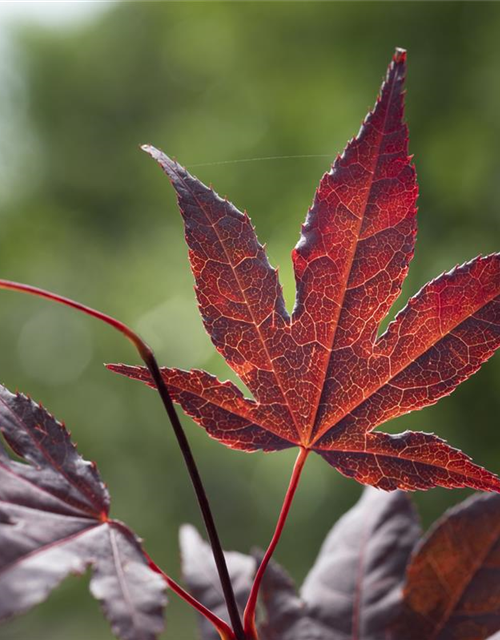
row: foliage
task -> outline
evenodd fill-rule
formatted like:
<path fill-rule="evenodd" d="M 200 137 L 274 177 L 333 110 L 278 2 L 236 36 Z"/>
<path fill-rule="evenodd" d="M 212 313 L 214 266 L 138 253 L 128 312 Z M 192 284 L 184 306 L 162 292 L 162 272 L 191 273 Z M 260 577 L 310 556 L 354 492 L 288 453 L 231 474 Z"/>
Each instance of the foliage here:
<path fill-rule="evenodd" d="M 366 487 L 360 501 L 337 522 L 328 535 L 314 564 L 298 592 L 293 581 L 282 567 L 272 561 L 264 578 L 262 598 L 265 615 L 261 637 L 266 640 L 341 640 L 355 638 L 366 640 L 388 640 L 387 627 L 391 629 L 390 639 L 438 640 L 486 638 L 500 626 L 499 571 L 498 552 L 500 541 L 500 496 L 496 494 L 474 496 L 446 512 L 423 537 L 416 513 L 407 495 L 400 491 L 385 494 Z M 210 560 L 210 548 L 190 529 L 182 531 L 183 571 L 190 588 L 205 602 L 216 606 L 217 593 L 213 586 L 217 576 Z M 228 554 L 228 563 L 241 592 L 250 591 L 252 556 Z M 210 628 L 202 627 L 202 640 L 216 640 Z M 204 571 L 194 572 L 190 560 L 195 554 Z"/>
<path fill-rule="evenodd" d="M 397 49 L 375 107 L 354 139 L 322 180 L 293 256 L 298 296 L 291 320 L 287 314 L 276 271 L 270 266 L 248 218 L 155 148 L 146 147 L 168 174 L 178 194 L 202 318 L 215 345 L 255 396 L 250 401 L 230 382 L 222 383 L 203 371 L 159 370 L 152 350 L 126 325 L 80 304 L 29 286 L 2 280 L 1 287 L 37 294 L 79 309 L 118 329 L 135 345 L 147 368 L 113 365 L 109 368 L 158 388 L 193 481 L 216 562 L 206 565 L 206 545 L 189 529 L 183 533 L 184 566 L 191 597 L 151 560 L 129 528 L 108 517 L 108 496 L 95 467 L 78 456 L 65 428 L 30 399 L 1 390 L 0 427 L 9 447 L 29 465 L 12 460 L 1 450 L 0 535 L 4 544 L 0 570 L 4 618 L 38 603 L 67 573 L 93 566 L 92 592 L 102 601 L 115 633 L 126 640 L 154 639 L 161 630 L 164 582 L 208 620 L 223 640 L 282 640 L 354 638 L 407 640 L 409 634 L 439 640 L 483 640 L 500 628 L 500 609 L 496 581 L 490 593 L 483 592 L 491 572 L 498 572 L 498 496 L 475 498 L 447 514 L 415 550 L 405 582 L 405 567 L 418 533 L 413 509 L 403 493 L 380 494 L 368 489 L 358 506 L 334 527 L 298 596 L 283 569 L 269 563 L 283 529 L 308 453 L 314 450 L 345 475 L 386 490 L 468 487 L 500 492 L 500 480 L 432 434 L 406 432 L 398 436 L 371 432 L 386 420 L 436 402 L 475 372 L 499 345 L 500 254 L 479 257 L 428 283 L 406 306 L 378 339 L 379 325 L 398 296 L 413 253 L 416 190 L 414 170 L 407 152 L 407 130 L 403 120 L 403 93 L 406 53 Z M 249 559 L 236 553 L 226 557 L 233 585 L 217 552 L 218 540 L 194 460 L 171 402 L 175 400 L 213 437 L 235 449 L 274 451 L 298 445 L 299 453 L 273 539 L 266 552 Z M 212 583 L 192 568 L 205 564 L 209 578 L 215 565 L 224 593 L 227 615 Z M 265 619 L 255 622 L 257 596 L 262 582 Z M 208 639 L 214 634 L 205 621 L 202 633 Z M 246 603 L 242 626 L 236 609 Z M 462 550 L 463 537 L 470 541 L 470 549 Z"/>
<path fill-rule="evenodd" d="M 229 382 L 222 383 L 203 371 L 163 370 L 164 379 L 177 403 L 214 438 L 235 449 L 274 451 L 296 445 L 316 452 L 345 475 L 387 490 L 398 488 L 410 490 L 439 486 L 499 490 L 500 482 L 433 434 L 406 432 L 397 436 L 372 432 L 374 428 L 392 418 L 432 404 L 474 373 L 500 344 L 500 253 L 475 259 L 432 281 L 413 297 L 382 336 L 377 339 L 378 326 L 398 296 L 414 251 L 417 188 L 414 169 L 408 154 L 408 132 L 403 120 L 403 93 L 406 53 L 397 51 L 374 109 L 368 116 L 359 133 L 321 181 L 293 257 L 298 292 L 291 319 L 287 314 L 276 270 L 270 266 L 248 218 L 159 151 L 146 147 L 170 178 L 177 194 L 184 221 L 200 313 L 214 344 L 256 399 L 248 400 Z M 111 366 L 111 370 L 151 383 L 146 371 L 137 367 Z"/>
<path fill-rule="evenodd" d="M 155 638 L 163 629 L 163 610 L 166 602 L 164 581 L 149 566 L 136 536 L 122 523 L 109 519 L 109 496 L 95 465 L 83 459 L 77 452 L 64 425 L 58 422 L 44 409 L 25 396 L 11 393 L 0 386 L 0 429 L 10 447 L 27 465 L 10 459 L 0 447 L 0 536 L 1 542 L 0 569 L 0 619 L 22 613 L 43 600 L 70 573 L 81 574 L 92 565 L 91 593 L 99 600 L 115 634 L 125 640 L 141 638 L 148 640 Z"/>

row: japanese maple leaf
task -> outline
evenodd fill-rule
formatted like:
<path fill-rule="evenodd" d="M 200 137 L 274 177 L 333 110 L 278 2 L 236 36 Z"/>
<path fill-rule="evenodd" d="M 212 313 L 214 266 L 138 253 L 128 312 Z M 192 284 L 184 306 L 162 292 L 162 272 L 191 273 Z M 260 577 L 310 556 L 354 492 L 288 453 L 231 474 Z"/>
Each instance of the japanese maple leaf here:
<path fill-rule="evenodd" d="M 166 601 L 164 580 L 152 569 L 136 535 L 123 523 L 109 518 L 110 498 L 95 465 L 83 459 L 78 453 L 66 428 L 43 408 L 24 395 L 11 393 L 0 384 L 0 430 L 9 446 L 25 463 L 10 459 L 0 441 L 0 621 L 26 611 L 43 600 L 70 574 L 80 574 L 91 566 L 90 591 L 99 600 L 115 635 L 124 640 L 155 640 L 163 630 L 163 613 Z"/>
<path fill-rule="evenodd" d="M 477 494 L 448 511 L 433 526 L 419 544 L 408 568 L 404 596 L 404 607 L 392 638 L 410 640 L 484 640 L 500 629 L 500 495 Z"/>
<path fill-rule="evenodd" d="M 408 155 L 408 129 L 403 119 L 406 52 L 397 49 L 373 110 L 369 113 L 358 134 L 321 180 L 292 256 L 298 293 L 291 318 L 286 310 L 276 270 L 272 268 L 247 216 L 192 176 L 176 162 L 149 145 L 143 148 L 159 162 L 178 195 L 201 316 L 214 344 L 254 396 L 247 400 L 234 385 L 197 370 L 162 369 L 164 378 L 175 401 L 214 438 L 234 449 L 274 451 L 297 445 L 316 452 L 346 476 L 385 489 L 425 489 L 436 486 L 500 490 L 499 480 L 433 434 L 408 431 L 396 436 L 373 431 L 388 420 L 435 403 L 471 376 L 500 344 L 500 254 L 479 257 L 438 277 L 423 287 L 399 313 L 383 335 L 377 338 L 378 327 L 399 295 L 415 247 L 417 190 L 415 170 Z M 151 380 L 145 368 L 111 364 L 112 370 L 151 384 Z"/>

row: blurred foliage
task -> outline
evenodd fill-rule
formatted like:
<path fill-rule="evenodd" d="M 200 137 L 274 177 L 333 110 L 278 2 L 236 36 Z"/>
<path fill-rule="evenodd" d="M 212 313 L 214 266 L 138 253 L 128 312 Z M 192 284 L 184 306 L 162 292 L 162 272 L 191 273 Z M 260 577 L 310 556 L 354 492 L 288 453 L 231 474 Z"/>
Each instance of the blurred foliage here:
<path fill-rule="evenodd" d="M 2 195 L 0 250 L 1 275 L 50 288 L 109 312 L 137 328 L 156 349 L 162 364 L 206 368 L 224 378 L 234 378 L 212 347 L 199 321 L 176 202 L 167 180 L 137 146 L 145 141 L 158 145 L 250 214 L 274 264 L 279 264 L 287 301 L 292 304 L 294 289 L 289 256 L 319 177 L 329 167 L 327 157 L 235 162 L 228 161 L 272 156 L 337 154 L 359 127 L 396 45 L 409 49 L 408 118 L 421 188 L 419 241 L 411 272 L 398 307 L 428 279 L 474 255 L 499 250 L 500 90 L 500 4 L 491 3 L 314 3 L 137 3 L 112 4 L 95 22 L 61 30 L 27 27 L 17 32 L 9 63 L 11 81 L 4 96 L 11 108 L 0 110 L 2 128 L 13 127 L 17 133 L 1 163 L 9 165 L 9 182 Z M 122 339 L 108 329 L 65 309 L 4 292 L 0 309 L 1 380 L 8 386 L 26 391 L 67 422 L 84 456 L 97 461 L 113 495 L 114 515 L 128 522 L 145 539 L 148 550 L 173 576 L 178 576 L 177 529 L 182 522 L 200 523 L 192 492 L 160 404 L 151 391 L 103 370 L 102 361 L 137 362 L 137 356 Z M 226 547 L 245 551 L 268 543 L 288 479 L 295 452 L 270 455 L 229 452 L 185 419 Z M 423 413 L 401 418 L 390 427 L 435 431 L 491 469 L 500 472 L 500 434 L 498 429 L 500 360 L 496 358 L 451 397 Z M 315 457 L 309 463 L 277 556 L 299 580 L 305 575 L 328 528 L 355 500 L 361 489 Z M 112 637 L 81 581 L 70 579 L 40 608 L 0 629 L 0 638 L 31 640 L 102 640 Z M 171 595 L 166 636 L 180 640 L 195 640 L 194 617 Z M 426 526 L 450 504 L 463 498 L 465 492 L 436 490 L 416 496 Z"/>

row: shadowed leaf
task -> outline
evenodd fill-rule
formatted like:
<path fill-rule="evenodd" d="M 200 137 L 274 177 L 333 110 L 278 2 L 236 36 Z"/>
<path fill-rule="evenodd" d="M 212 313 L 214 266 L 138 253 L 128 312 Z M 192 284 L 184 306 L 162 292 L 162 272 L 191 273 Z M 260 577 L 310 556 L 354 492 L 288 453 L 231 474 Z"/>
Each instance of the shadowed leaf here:
<path fill-rule="evenodd" d="M 409 566 L 404 599 L 404 609 L 394 639 L 417 640 L 485 640 L 500 629 L 500 495 L 476 495 L 448 511 L 432 528 L 419 545 Z"/>
<path fill-rule="evenodd" d="M 284 569 L 276 561 L 271 560 L 268 566 L 264 577 L 260 596 L 265 610 L 266 620 L 260 625 L 259 633 L 262 640 L 334 640 L 336 636 L 332 630 L 325 627 L 313 617 L 306 602 L 300 597 L 293 581 Z"/>
<path fill-rule="evenodd" d="M 180 540 L 183 576 L 190 591 L 193 596 L 218 616 L 229 623 L 229 618 L 211 548 L 203 539 L 194 527 L 185 524 L 180 530 Z M 236 552 L 224 552 L 234 590 L 237 603 L 242 613 L 248 598 L 256 569 L 255 558 Z M 199 616 L 202 640 L 220 640 L 219 635 L 213 626 L 204 618 Z"/>
<path fill-rule="evenodd" d="M 402 588 L 407 560 L 420 535 L 420 529 L 415 511 L 405 494 L 398 492 L 386 494 L 367 487 L 358 503 L 333 528 L 324 542 L 315 564 L 306 578 L 298 595 L 289 577 L 275 564 L 269 567 L 264 579 L 263 596 L 267 619 L 263 627 L 263 636 L 269 640 L 386 640 L 387 630 L 397 615 L 402 597 Z"/>
<path fill-rule="evenodd" d="M 92 570 L 90 590 L 100 602 L 115 635 L 125 640 L 154 640 L 163 630 L 163 612 L 166 602 L 164 580 L 150 569 L 137 537 L 122 523 L 108 519 L 109 495 L 94 464 L 86 461 L 78 453 L 67 430 L 44 409 L 25 396 L 12 394 L 0 385 L 0 430 L 11 449 L 28 464 L 11 460 L 0 443 L 0 620 L 19 614 L 44 600 L 55 587 L 70 573 L 81 574 L 90 566 Z"/>

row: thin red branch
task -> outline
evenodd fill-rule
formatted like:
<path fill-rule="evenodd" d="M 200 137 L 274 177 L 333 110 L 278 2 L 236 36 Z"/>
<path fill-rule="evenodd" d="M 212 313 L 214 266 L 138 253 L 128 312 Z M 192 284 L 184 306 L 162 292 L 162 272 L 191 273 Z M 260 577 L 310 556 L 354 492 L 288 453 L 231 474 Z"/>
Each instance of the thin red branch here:
<path fill-rule="evenodd" d="M 234 640 L 235 638 L 233 631 L 225 622 L 202 604 L 190 594 L 159 567 L 146 552 L 144 552 L 151 569 L 161 575 L 171 590 L 175 592 L 179 597 L 186 601 L 189 605 L 195 609 L 211 623 L 216 629 L 221 637 L 221 640 Z"/>
<path fill-rule="evenodd" d="M 136 348 L 151 374 L 170 420 L 193 485 L 203 518 L 213 553 L 228 611 L 236 640 L 245 640 L 242 624 L 223 551 L 206 493 L 188 441 L 167 388 L 161 375 L 157 361 L 151 348 L 129 327 L 115 318 L 68 298 L 31 285 L 0 279 L 0 288 L 29 294 L 47 299 L 75 309 L 100 320 L 122 333 Z"/>

